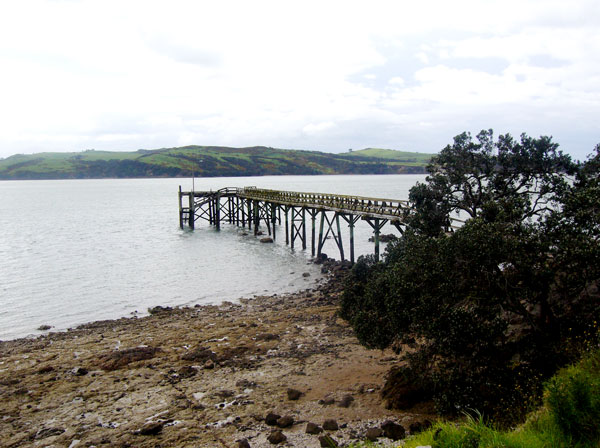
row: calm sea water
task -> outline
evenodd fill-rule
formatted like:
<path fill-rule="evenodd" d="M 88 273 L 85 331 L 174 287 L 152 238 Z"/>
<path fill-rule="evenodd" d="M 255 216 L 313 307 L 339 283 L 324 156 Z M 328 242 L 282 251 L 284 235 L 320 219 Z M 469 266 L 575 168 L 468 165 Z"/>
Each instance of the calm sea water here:
<path fill-rule="evenodd" d="M 14 181 L 0 183 L 0 341 L 42 333 L 36 329 L 42 324 L 51 325 L 53 332 L 96 320 L 146 313 L 148 308 L 157 305 L 187 305 L 215 303 L 254 295 L 289 292 L 311 287 L 320 275 L 320 267 L 310 264 L 310 241 L 308 251 L 292 250 L 285 244 L 281 228 L 276 244 L 262 244 L 253 236 L 242 236 L 242 229 L 226 224 L 219 233 L 203 222 L 193 231 L 179 229 L 177 193 L 179 184 L 186 190 L 191 189 L 192 179 L 128 179 L 121 180 Z M 287 176 L 195 179 L 195 190 L 213 190 L 227 186 L 252 186 L 287 190 L 336 193 L 399 199 L 407 198 L 409 188 L 424 177 L 419 175 L 383 176 Z M 367 224 L 359 221 L 356 231 L 356 255 L 373 252 L 373 244 L 367 241 L 372 232 Z M 332 256 L 340 257 L 333 241 L 328 241 L 323 251 Z M 343 225 L 345 250 L 348 255 L 347 225 Z M 394 233 L 393 226 L 386 226 L 383 233 Z M 308 271 L 311 277 L 302 277 Z"/>

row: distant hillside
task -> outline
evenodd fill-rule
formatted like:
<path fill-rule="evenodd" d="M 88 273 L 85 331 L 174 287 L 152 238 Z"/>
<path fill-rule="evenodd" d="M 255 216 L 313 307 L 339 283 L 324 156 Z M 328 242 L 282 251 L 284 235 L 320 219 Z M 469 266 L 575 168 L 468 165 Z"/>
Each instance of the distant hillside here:
<path fill-rule="evenodd" d="M 89 150 L 77 153 L 43 153 L 28 155 L 16 155 L 0 160 L 0 179 L 58 179 L 81 178 L 128 178 L 151 177 L 187 177 L 193 173 L 199 177 L 334 174 L 382 174 L 423 173 L 425 165 L 432 155 L 371 148 L 340 154 L 333 154 L 314 151 L 286 150 L 263 147 L 238 148 L 203 146 L 187 146 L 152 150 L 140 150 L 133 152 L 113 152 Z"/>
<path fill-rule="evenodd" d="M 406 152 L 389 149 L 371 148 L 353 151 L 345 154 L 343 154 L 355 160 L 360 159 L 375 159 L 398 162 L 402 163 L 408 166 L 425 166 L 429 161 L 432 155 L 432 154 L 413 152 Z"/>

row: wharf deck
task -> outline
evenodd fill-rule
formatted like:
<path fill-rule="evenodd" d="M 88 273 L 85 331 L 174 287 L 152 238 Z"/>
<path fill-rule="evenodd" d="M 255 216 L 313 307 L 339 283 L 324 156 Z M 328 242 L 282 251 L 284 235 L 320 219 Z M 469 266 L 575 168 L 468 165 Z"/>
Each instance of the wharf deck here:
<path fill-rule="evenodd" d="M 196 191 L 184 192 L 179 188 L 180 225 L 183 229 L 185 222 L 193 229 L 197 220 L 205 220 L 219 229 L 222 222 L 227 222 L 251 229 L 254 224 L 254 234 L 258 234 L 261 222 L 265 224 L 269 234 L 275 239 L 276 235 L 276 225 L 282 223 L 281 214 L 284 213 L 286 241 L 293 249 L 296 239 L 300 240 L 304 250 L 307 244 L 307 215 L 311 218 L 312 254 L 320 255 L 325 240 L 332 235 L 340 252 L 340 257 L 344 261 L 344 251 L 340 221 L 340 217 L 348 224 L 350 236 L 350 261 L 354 263 L 354 227 L 358 220 L 365 220 L 373 228 L 375 248 L 375 257 L 379 257 L 379 234 L 385 224 L 390 223 L 402 234 L 404 226 L 404 220 L 411 208 L 410 203 L 405 200 L 378 198 L 326 193 L 301 192 L 265 189 L 253 187 L 228 187 L 213 191 Z M 316 242 L 316 216 L 320 215 L 318 246 Z M 454 219 L 449 226 L 455 228 L 463 222 Z M 186 207 L 183 202 L 184 196 L 188 198 Z"/>

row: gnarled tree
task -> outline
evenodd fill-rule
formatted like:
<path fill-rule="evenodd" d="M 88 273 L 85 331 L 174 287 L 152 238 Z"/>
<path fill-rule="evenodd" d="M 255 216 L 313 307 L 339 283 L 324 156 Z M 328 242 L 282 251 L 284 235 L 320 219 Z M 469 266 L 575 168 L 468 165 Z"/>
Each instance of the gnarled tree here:
<path fill-rule="evenodd" d="M 391 346 L 404 351 L 405 365 L 391 376 L 414 391 L 415 385 L 430 393 L 443 413 L 473 408 L 497 416 L 502 411 L 534 393 L 539 378 L 552 374 L 557 367 L 572 359 L 573 341 L 584 336 L 598 313 L 597 281 L 600 277 L 598 207 L 600 200 L 597 170 L 598 154 L 580 167 L 574 163 L 547 136 L 534 139 L 523 134 L 518 142 L 506 134 L 494 141 L 492 131 L 481 131 L 475 143 L 469 134 L 461 134 L 431 162 L 426 183 L 416 185 L 409 194 L 416 209 L 407 216 L 408 228 L 398 241 L 389 245 L 383 263 L 367 259 L 359 260 L 349 280 L 342 299 L 341 315 L 351 322 L 360 340 L 368 346 L 382 348 Z M 452 215 L 457 212 L 468 218 L 464 225 L 449 233 L 445 231 Z M 397 395 L 409 389 L 386 387 Z"/>

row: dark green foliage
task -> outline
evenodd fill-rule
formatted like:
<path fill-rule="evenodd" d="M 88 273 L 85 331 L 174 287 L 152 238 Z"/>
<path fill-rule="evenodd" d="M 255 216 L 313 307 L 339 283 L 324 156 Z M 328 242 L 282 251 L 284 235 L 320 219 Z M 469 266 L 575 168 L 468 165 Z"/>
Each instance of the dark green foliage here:
<path fill-rule="evenodd" d="M 569 157 L 558 150 L 558 146 L 547 137 L 535 139 L 522 134 L 519 143 L 509 135 L 500 136 L 497 141 L 493 140 L 493 130 L 479 132 L 476 143 L 468 132 L 455 136 L 453 145 L 449 145 L 431 159 L 428 169 L 427 184 L 420 184 L 411 190 L 410 199 L 416 208 L 407 217 L 410 226 L 423 233 L 435 236 L 448 225 L 447 215 L 457 213 L 473 218 L 481 216 L 489 220 L 518 221 L 547 216 L 556 206 L 562 193 L 568 188 L 568 182 L 564 175 L 575 173 L 576 166 Z"/>
<path fill-rule="evenodd" d="M 523 135 L 518 143 L 506 135 L 493 142 L 491 130 L 479 134 L 479 143 L 474 144 L 468 134 L 462 134 L 432 162 L 427 184 L 417 185 L 410 194 L 418 210 L 407 218 L 409 225 L 401 239 L 389 245 L 382 263 L 361 259 L 354 268 L 343 295 L 341 315 L 353 325 L 360 341 L 370 347 L 391 347 L 404 352 L 405 363 L 399 378 L 410 378 L 423 390 L 431 391 L 439 410 L 447 414 L 475 409 L 495 417 L 502 423 L 518 420 L 541 394 L 540 378 L 549 377 L 558 367 L 575 359 L 582 341 L 591 336 L 590 325 L 599 314 L 600 245 L 598 169 L 598 154 L 581 167 L 572 186 L 564 176 L 576 168 L 548 138 L 532 139 Z M 473 217 L 452 233 L 444 233 L 449 213 L 459 209 Z"/>

